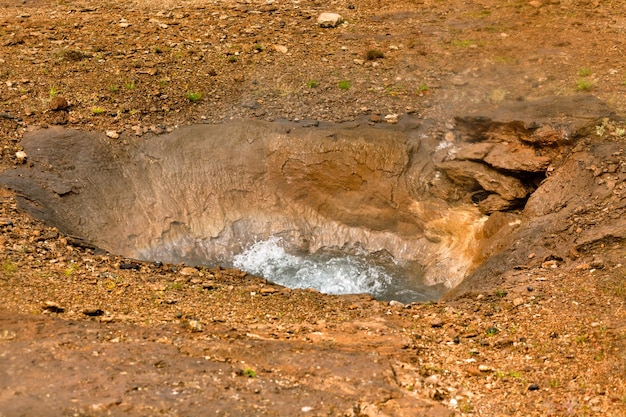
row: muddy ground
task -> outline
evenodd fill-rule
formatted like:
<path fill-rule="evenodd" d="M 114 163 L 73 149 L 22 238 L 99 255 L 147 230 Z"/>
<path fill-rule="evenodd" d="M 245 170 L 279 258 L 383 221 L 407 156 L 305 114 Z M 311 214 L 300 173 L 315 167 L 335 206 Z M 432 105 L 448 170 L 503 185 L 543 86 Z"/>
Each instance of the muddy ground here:
<path fill-rule="evenodd" d="M 0 210 L 2 265 L 0 272 L 0 416 L 70 415 L 273 415 L 392 416 L 427 415 L 624 415 L 626 411 L 626 293 L 623 241 L 602 241 L 562 260 L 533 258 L 490 277 L 490 286 L 451 301 L 403 306 L 379 302 L 367 296 L 325 296 L 313 291 L 284 289 L 235 270 L 201 270 L 148 263 L 137 265 L 87 246 L 18 212 L 13 194 L 2 191 Z M 223 122 L 234 119 L 350 121 L 359 118 L 370 123 L 386 123 L 409 113 L 433 122 L 432 135 L 444 135 L 456 116 L 498 111 L 504 103 L 554 96 L 595 95 L 620 115 L 626 114 L 626 74 L 623 66 L 626 37 L 626 7 L 618 1 L 463 1 L 261 2 L 135 2 L 11 1 L 0 2 L 0 135 L 3 171 L 25 162 L 20 142 L 26 131 L 57 125 L 106 133 L 110 139 L 158 135 L 187 124 Z M 577 216 L 571 234 L 599 222 L 611 228 L 610 208 L 595 208 Z M 347 21 L 336 28 L 320 28 L 315 21 L 321 12 L 339 12 Z M 623 143 L 621 127 L 603 123 L 612 142 Z M 604 122 L 589 120 L 591 133 Z M 606 139 L 598 134 L 587 147 Z"/>

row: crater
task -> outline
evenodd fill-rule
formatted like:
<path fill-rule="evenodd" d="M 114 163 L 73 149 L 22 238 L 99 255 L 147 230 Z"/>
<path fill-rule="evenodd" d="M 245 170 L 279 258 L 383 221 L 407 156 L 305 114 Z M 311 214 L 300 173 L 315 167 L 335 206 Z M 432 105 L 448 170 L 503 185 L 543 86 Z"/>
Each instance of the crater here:
<path fill-rule="evenodd" d="M 621 182 L 625 168 L 617 156 L 619 144 L 577 149 L 577 144 L 596 120 L 563 113 L 580 105 L 573 98 L 538 101 L 530 112 L 526 102 L 490 115 L 465 115 L 444 126 L 408 115 L 394 126 L 371 125 L 362 120 L 344 124 L 242 121 L 218 125 L 188 126 L 160 136 L 111 140 L 102 134 L 61 128 L 42 129 L 29 134 L 22 140 L 27 162 L 1 174 L 0 182 L 17 193 L 21 209 L 94 247 L 131 259 L 203 266 L 234 266 L 283 285 L 337 294 L 368 292 L 378 298 L 405 302 L 433 300 L 492 282 L 497 273 L 528 261 L 530 252 L 539 258 L 565 259 L 567 250 L 576 250 L 603 240 L 620 241 L 626 236 L 623 216 L 603 231 L 601 223 L 576 236 L 557 226 L 582 204 L 580 186 L 596 197 L 592 204 L 601 204 L 613 191 L 601 191 L 593 175 L 582 165 L 605 164 L 610 155 L 618 161 L 612 190 Z M 594 101 L 597 117 L 611 114 L 604 106 Z"/>

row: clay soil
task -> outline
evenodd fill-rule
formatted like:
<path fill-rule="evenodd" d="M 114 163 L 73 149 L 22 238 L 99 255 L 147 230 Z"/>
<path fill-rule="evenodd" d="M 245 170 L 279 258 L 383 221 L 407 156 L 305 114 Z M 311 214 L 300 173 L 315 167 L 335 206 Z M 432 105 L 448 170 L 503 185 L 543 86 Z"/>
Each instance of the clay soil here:
<path fill-rule="evenodd" d="M 0 197 L 0 416 L 127 416 L 272 415 L 277 416 L 626 415 L 626 255 L 622 247 L 597 248 L 593 256 L 561 264 L 533 264 L 501 275 L 498 287 L 456 300 L 404 306 L 377 301 L 368 296 L 326 296 L 311 290 L 289 290 L 236 270 L 187 268 L 182 265 L 136 264 L 87 246 L 20 213 L 12 194 L 3 190 Z M 446 124 L 455 116 L 482 109 L 496 110 L 501 103 L 559 95 L 592 94 L 606 102 L 619 114 L 626 114 L 626 73 L 623 66 L 626 43 L 626 6 L 620 1 L 547 0 L 543 1 L 460 0 L 270 1 L 18 1 L 0 1 L 0 168 L 5 171 L 22 162 L 20 139 L 29 131 L 55 125 L 106 133 L 111 137 L 158 135 L 187 124 L 220 123 L 235 119 L 348 121 L 358 119 L 381 124 L 409 113 Z M 320 28 L 315 21 L 321 12 L 339 12 L 347 22 L 335 28 Z"/>

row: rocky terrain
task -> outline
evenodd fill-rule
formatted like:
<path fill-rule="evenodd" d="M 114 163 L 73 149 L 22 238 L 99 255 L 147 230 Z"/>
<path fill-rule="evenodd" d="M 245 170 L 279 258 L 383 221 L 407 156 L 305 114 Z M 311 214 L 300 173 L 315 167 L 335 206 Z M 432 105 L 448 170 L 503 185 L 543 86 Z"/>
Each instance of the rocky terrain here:
<path fill-rule="evenodd" d="M 423 191 L 453 207 L 476 204 L 476 210 L 488 215 L 472 274 L 439 302 L 405 304 L 382 302 L 365 295 L 329 296 L 310 290 L 291 290 L 234 269 L 139 262 L 101 251 L 88 240 L 61 232 L 23 213 L 29 202 L 32 215 L 50 210 L 66 193 L 59 189 L 46 204 L 5 189 L 0 193 L 0 301 L 0 416 L 71 415 L 273 415 L 277 416 L 622 415 L 626 414 L 626 224 L 626 145 L 626 75 L 623 68 L 626 21 L 626 6 L 616 1 L 361 1 L 216 1 L 150 2 L 12 1 L 0 3 L 0 167 L 5 178 L 39 169 L 43 156 L 25 147 L 21 139 L 56 126 L 90 132 L 106 141 L 111 155 L 178 132 L 187 125 L 253 120 L 314 126 L 328 122 L 420 132 L 409 149 L 424 152 L 429 163 L 411 160 L 415 181 L 407 193 Z M 341 14 L 342 22 L 319 24 L 318 18 L 323 11 Z"/>

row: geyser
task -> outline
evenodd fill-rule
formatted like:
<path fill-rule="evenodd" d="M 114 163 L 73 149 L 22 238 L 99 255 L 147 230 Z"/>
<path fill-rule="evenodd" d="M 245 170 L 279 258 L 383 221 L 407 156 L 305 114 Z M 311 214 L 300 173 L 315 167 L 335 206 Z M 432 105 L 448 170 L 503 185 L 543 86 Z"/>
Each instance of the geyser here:
<path fill-rule="evenodd" d="M 18 191 L 21 206 L 33 215 L 100 248 L 131 258 L 176 263 L 210 265 L 216 263 L 234 265 L 292 287 L 314 286 L 329 293 L 368 292 L 382 298 L 394 298 L 406 301 L 438 298 L 447 289 L 457 284 L 472 267 L 483 216 L 470 204 L 453 207 L 442 200 L 418 191 L 425 177 L 419 149 L 406 131 L 353 126 L 300 127 L 294 124 L 245 121 L 221 125 L 202 125 L 183 128 L 171 134 L 142 139 L 127 145 L 111 142 L 101 134 L 54 128 L 30 133 L 22 142 L 30 164 L 3 173 L 1 182 Z"/>

